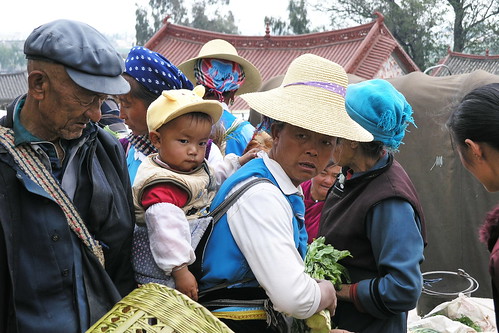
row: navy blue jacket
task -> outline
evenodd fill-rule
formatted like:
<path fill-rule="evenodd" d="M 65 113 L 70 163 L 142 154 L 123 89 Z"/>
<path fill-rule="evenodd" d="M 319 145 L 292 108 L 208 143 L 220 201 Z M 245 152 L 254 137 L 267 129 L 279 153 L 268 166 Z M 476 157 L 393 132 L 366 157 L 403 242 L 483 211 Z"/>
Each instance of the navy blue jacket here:
<path fill-rule="evenodd" d="M 20 170 L 4 147 L 0 144 L 0 332 L 83 332 L 110 309 L 123 296 L 129 293 L 135 286 L 131 262 L 131 244 L 134 221 L 133 207 L 130 185 L 122 147 L 116 139 L 94 124 L 90 124 L 79 140 L 86 139 L 85 143 L 78 149 L 79 162 L 74 203 L 91 234 L 103 245 L 105 260 L 105 270 L 96 258 L 69 228 L 61 208 L 43 189 L 34 183 Z M 0 120 L 0 125 L 11 128 L 13 124 L 13 111 L 19 98 L 9 106 L 7 116 Z M 83 286 L 86 294 L 84 298 L 75 295 L 78 283 Z"/>

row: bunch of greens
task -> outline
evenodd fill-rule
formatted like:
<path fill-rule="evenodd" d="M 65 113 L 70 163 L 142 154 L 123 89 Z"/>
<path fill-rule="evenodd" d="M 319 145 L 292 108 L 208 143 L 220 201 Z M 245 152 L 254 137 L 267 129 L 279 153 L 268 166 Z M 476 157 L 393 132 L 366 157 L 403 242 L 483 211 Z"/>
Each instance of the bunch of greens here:
<path fill-rule="evenodd" d="M 339 251 L 329 244 L 325 244 L 325 237 L 319 237 L 309 244 L 304 262 L 305 266 L 305 272 L 315 279 L 324 279 L 332 282 L 336 289 L 340 288 L 341 284 L 351 282 L 346 268 L 337 262 L 351 255 L 348 250 Z M 307 332 L 312 333 L 326 333 L 330 331 L 331 327 L 330 314 L 327 309 L 315 314 L 311 317 L 305 320 L 301 320 L 295 319 L 292 326 L 292 332 L 299 333 Z"/>
<path fill-rule="evenodd" d="M 477 332 L 482 332 L 482 330 L 480 326 L 474 322 L 468 317 L 462 314 L 460 318 L 452 319 L 466 325 L 472 328 Z"/>
<path fill-rule="evenodd" d="M 319 237 L 312 242 L 308 247 L 306 256 L 304 261 L 305 265 L 305 272 L 315 279 L 325 279 L 331 281 L 336 288 L 339 288 L 343 282 L 349 283 L 351 281 L 346 268 L 337 262 L 352 255 L 350 253 L 347 249 L 341 251 L 328 244 L 326 246 L 324 237 Z"/>

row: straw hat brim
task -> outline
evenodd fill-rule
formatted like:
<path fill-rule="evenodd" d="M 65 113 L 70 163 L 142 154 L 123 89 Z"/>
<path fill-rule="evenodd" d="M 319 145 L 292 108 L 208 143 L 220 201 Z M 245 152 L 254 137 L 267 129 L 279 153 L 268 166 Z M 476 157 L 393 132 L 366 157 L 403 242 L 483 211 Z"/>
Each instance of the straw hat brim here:
<path fill-rule="evenodd" d="M 338 94 L 337 101 L 328 103 L 320 102 L 329 98 L 320 98 L 321 94 L 329 94 L 331 93 L 321 88 L 300 85 L 302 86 L 281 86 L 267 91 L 245 94 L 241 96 L 249 105 L 252 108 L 260 113 L 273 119 L 280 121 L 321 134 L 348 139 L 353 141 L 364 142 L 369 142 L 373 140 L 373 135 L 349 117 L 346 111 L 343 98 Z"/>
<path fill-rule="evenodd" d="M 158 117 L 149 112 L 147 114 L 149 131 L 156 130 L 165 124 L 185 114 L 195 112 L 199 112 L 207 114 L 211 116 L 213 123 L 215 123 L 220 119 L 223 112 L 223 107 L 218 101 L 204 100 L 202 101 L 188 104 L 188 105 L 179 108 L 160 121 L 157 121 L 155 125 L 151 123 L 152 126 L 149 126 L 150 121 L 149 117 Z"/>
<path fill-rule="evenodd" d="M 232 54 L 220 53 L 214 53 L 212 54 L 206 54 L 202 56 L 195 57 L 188 60 L 177 66 L 192 83 L 196 86 L 196 79 L 194 75 L 194 65 L 198 59 L 206 58 L 210 58 L 226 60 L 232 61 L 237 63 L 242 66 L 245 74 L 245 80 L 241 86 L 235 94 L 238 95 L 245 93 L 255 92 L 260 88 L 262 80 L 259 72 L 257 68 L 250 62 L 240 56 Z"/>

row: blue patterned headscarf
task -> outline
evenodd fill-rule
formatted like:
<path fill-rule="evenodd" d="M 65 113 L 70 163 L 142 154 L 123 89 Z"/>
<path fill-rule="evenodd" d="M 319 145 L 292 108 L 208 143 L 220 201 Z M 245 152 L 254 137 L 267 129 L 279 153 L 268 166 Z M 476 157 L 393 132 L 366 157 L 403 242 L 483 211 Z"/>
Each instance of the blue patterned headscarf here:
<path fill-rule="evenodd" d="M 346 94 L 346 108 L 350 117 L 368 131 L 374 136 L 374 141 L 381 141 L 386 147 L 397 150 L 405 135 L 406 129 L 409 123 L 415 124 L 412 116 L 413 110 L 406 100 L 403 94 L 396 90 L 391 83 L 382 79 L 373 79 L 354 84 L 348 86 Z"/>
<path fill-rule="evenodd" d="M 245 74 L 243 68 L 237 63 L 229 60 L 206 58 L 202 58 L 197 60 L 194 66 L 194 74 L 196 78 L 197 84 L 202 85 L 209 91 L 214 93 L 222 103 L 224 100 L 222 94 L 225 92 L 236 90 L 245 82 Z"/>
<path fill-rule="evenodd" d="M 193 90 L 193 85 L 178 68 L 162 55 L 158 53 L 141 46 L 136 46 L 131 49 L 125 61 L 125 72 L 130 75 L 151 92 L 159 96 L 163 90 L 182 89 Z"/>

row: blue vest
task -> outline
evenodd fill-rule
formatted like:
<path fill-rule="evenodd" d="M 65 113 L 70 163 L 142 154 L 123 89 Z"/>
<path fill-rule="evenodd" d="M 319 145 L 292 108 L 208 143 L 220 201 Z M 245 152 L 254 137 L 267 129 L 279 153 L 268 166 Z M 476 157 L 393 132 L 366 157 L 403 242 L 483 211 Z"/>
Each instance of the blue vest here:
<path fill-rule="evenodd" d="M 238 127 L 227 136 L 226 141 L 225 154 L 233 153 L 239 156 L 242 156 L 245 149 L 252 137 L 255 129 L 248 121 L 244 121 L 240 123 Z M 224 110 L 222 115 L 221 120 L 226 130 L 228 130 L 237 118 L 227 110 Z"/>
<path fill-rule="evenodd" d="M 133 185 L 136 174 L 139 167 L 142 162 L 142 161 L 138 159 L 136 161 L 135 157 L 135 153 L 136 149 L 133 145 L 130 145 L 130 146 L 127 157 L 126 156 L 127 161 L 127 165 L 131 184 Z"/>
<path fill-rule="evenodd" d="M 202 263 L 203 275 L 200 281 L 200 290 L 204 290 L 225 283 L 236 283 L 238 287 L 253 287 L 259 285 L 245 258 L 236 243 L 230 230 L 225 213 L 216 224 L 210 237 L 207 243 Z M 277 182 L 265 165 L 263 159 L 258 158 L 252 160 L 246 164 L 224 182 L 214 199 L 210 208 L 210 212 L 220 204 L 235 185 L 251 177 L 267 178 L 276 186 L 279 188 Z M 304 223 L 304 215 L 305 209 L 302 197 L 296 194 L 285 195 L 293 211 L 294 216 L 291 222 L 293 226 L 294 243 L 302 258 L 305 256 L 307 247 L 307 235 Z M 240 281 L 249 279 L 253 281 L 237 284 Z M 266 200 L 263 196 L 261 200 Z M 253 221 L 247 221 L 248 224 Z"/>

